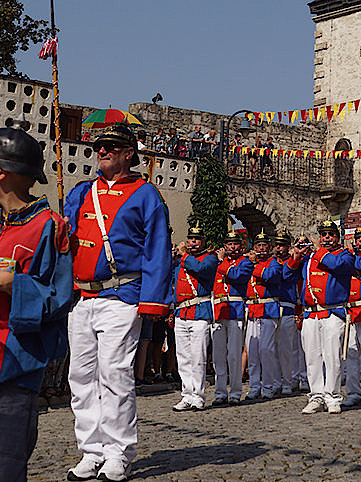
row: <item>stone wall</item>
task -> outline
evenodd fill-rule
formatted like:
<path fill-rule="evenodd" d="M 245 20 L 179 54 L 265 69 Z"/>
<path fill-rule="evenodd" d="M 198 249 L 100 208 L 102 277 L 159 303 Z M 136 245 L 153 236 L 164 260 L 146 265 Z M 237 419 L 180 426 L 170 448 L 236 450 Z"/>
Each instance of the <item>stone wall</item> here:
<path fill-rule="evenodd" d="M 185 109 L 169 106 L 146 103 L 129 104 L 129 111 L 144 120 L 145 129 L 148 134 L 148 143 L 161 127 L 167 133 L 172 126 L 177 129 L 178 134 L 187 137 L 194 129 L 194 125 L 201 124 L 203 133 L 207 132 L 214 127 L 219 135 L 220 129 L 220 122 L 222 119 L 226 121 L 230 116 L 202 111 Z M 254 144 L 257 134 L 265 143 L 268 135 L 272 136 L 275 147 L 280 148 L 311 149 L 325 149 L 325 136 L 327 127 L 325 123 L 321 122 L 317 123 L 301 123 L 297 126 L 291 126 L 284 124 L 273 123 L 268 126 L 265 121 L 262 126 L 258 126 L 255 132 L 250 134 L 249 139 L 245 141 L 246 145 L 250 146 Z M 241 118 L 237 117 L 232 120 L 230 128 L 230 138 L 232 139 L 237 132 L 241 122 Z"/>
<path fill-rule="evenodd" d="M 359 4 L 344 8 L 346 4 L 341 2 L 339 8 L 332 12 L 319 15 L 313 18 L 316 26 L 315 33 L 315 41 L 314 106 L 330 105 L 360 99 L 361 91 L 361 2 L 353 2 Z M 327 142 L 327 149 L 334 149 L 337 141 L 341 138 L 346 138 L 350 140 L 353 149 L 358 150 L 361 145 L 361 107 L 356 114 L 353 108 L 349 115 L 346 114 L 343 123 L 338 117 L 327 124 L 326 138 Z M 361 160 L 356 158 L 354 166 L 355 194 L 349 208 L 351 212 L 360 211 L 361 207 L 360 197 L 361 191 L 360 181 L 361 171 Z"/>

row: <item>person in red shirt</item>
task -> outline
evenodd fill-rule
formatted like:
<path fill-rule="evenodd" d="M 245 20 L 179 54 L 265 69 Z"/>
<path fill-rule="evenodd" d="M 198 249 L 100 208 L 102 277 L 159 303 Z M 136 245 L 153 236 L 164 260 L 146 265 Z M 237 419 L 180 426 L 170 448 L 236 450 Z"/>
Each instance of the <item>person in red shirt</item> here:
<path fill-rule="evenodd" d="M 248 284 L 247 295 L 247 308 L 249 312 L 249 318 L 246 336 L 246 344 L 248 355 L 248 366 L 250 381 L 250 389 L 246 396 L 246 400 L 257 400 L 260 396 L 262 387 L 262 399 L 272 399 L 275 368 L 275 335 L 280 316 L 279 299 L 280 285 L 282 273 L 282 263 L 271 254 L 272 250 L 271 240 L 268 235 L 264 233 L 262 228 L 262 232 L 255 237 L 254 248 L 257 255 L 257 261 L 251 278 Z M 262 371 L 262 385 L 261 382 L 261 369 Z"/>
<path fill-rule="evenodd" d="M 312 239 L 316 251 L 305 256 L 308 248 L 294 248 L 293 257 L 289 259 L 284 268 L 283 275 L 285 279 L 294 276 L 303 277 L 302 302 L 305 307 L 302 331 L 302 343 L 305 353 L 308 379 L 310 387 L 309 401 L 302 414 L 312 414 L 323 410 L 326 404 L 329 414 L 337 414 L 341 412 L 342 342 L 345 328 L 346 308 L 350 293 L 351 278 L 355 268 L 355 256 L 347 250 L 340 247 L 340 236 L 337 226 L 333 221 L 325 219 L 318 228 L 320 240 Z"/>
<path fill-rule="evenodd" d="M 229 405 L 239 405 L 242 389 L 241 362 L 243 338 L 244 306 L 248 282 L 252 274 L 256 257 L 255 251 L 243 256 L 246 249 L 239 234 L 233 230 L 229 232 L 224 240 L 224 247 L 217 251 L 219 262 L 213 290 L 214 294 L 214 300 L 215 322 L 211 329 L 213 345 L 213 362 L 216 375 L 215 380 L 215 399 L 211 406 L 223 406 L 228 403 L 227 376 L 227 364 L 228 366 L 230 384 Z"/>

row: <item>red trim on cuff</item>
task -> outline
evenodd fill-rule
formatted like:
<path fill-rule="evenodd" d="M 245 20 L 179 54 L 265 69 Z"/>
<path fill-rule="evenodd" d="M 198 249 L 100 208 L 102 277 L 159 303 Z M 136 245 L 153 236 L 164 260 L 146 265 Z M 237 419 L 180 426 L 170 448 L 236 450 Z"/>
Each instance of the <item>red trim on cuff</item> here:
<path fill-rule="evenodd" d="M 181 257 L 181 267 L 184 268 L 184 263 L 185 259 L 190 255 L 186 253 Z"/>
<path fill-rule="evenodd" d="M 299 267 L 301 260 L 302 259 L 299 259 L 295 260 L 294 258 L 290 258 L 287 262 L 288 267 L 293 270 L 295 270 Z"/>
<path fill-rule="evenodd" d="M 169 310 L 169 305 L 158 303 L 145 302 L 141 302 L 139 303 L 138 312 L 140 314 L 157 315 L 161 316 L 165 316 L 168 314 Z"/>

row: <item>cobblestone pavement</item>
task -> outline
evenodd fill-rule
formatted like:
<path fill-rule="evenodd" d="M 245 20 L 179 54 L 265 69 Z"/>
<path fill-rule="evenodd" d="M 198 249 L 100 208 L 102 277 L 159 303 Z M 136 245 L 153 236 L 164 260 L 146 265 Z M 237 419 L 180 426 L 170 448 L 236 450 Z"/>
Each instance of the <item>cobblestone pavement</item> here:
<path fill-rule="evenodd" d="M 346 411 L 339 415 L 330 415 L 326 412 L 307 416 L 300 413 L 307 400 L 304 395 L 250 404 L 244 403 L 241 407 L 209 408 L 202 412 L 190 412 L 176 413 L 171 410 L 172 405 L 180 400 L 179 391 L 160 395 L 141 396 L 137 398 L 139 422 L 139 441 L 136 459 L 134 463 L 132 480 L 137 481 L 148 479 L 161 481 L 216 480 L 279 481 L 344 480 L 361 480 L 360 410 L 355 409 Z M 73 415 L 68 407 L 41 414 L 39 420 L 39 439 L 29 465 L 29 481 L 63 481 L 67 470 L 79 460 L 73 432 Z M 212 386 L 207 390 L 208 404 L 212 399 Z"/>

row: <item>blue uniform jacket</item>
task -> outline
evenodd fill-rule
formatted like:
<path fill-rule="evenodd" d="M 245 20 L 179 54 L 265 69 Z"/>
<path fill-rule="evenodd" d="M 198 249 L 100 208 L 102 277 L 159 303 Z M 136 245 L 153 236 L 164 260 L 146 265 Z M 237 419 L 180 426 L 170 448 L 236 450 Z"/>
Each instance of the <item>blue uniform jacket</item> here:
<path fill-rule="evenodd" d="M 179 303 L 182 301 L 194 298 L 194 294 L 185 274 L 186 269 L 199 298 L 200 297 L 210 295 L 212 291 L 218 264 L 218 260 L 215 254 L 206 251 L 196 256 L 192 256 L 187 254 L 183 255 L 179 263 L 175 267 L 175 279 L 174 302 Z M 199 320 L 197 319 L 208 320 L 212 320 L 213 318 L 211 303 L 209 300 L 205 302 L 188 308 L 176 309 L 174 315 L 183 319 Z"/>
<path fill-rule="evenodd" d="M 221 267 L 223 264 L 218 267 L 220 274 L 226 275 L 226 282 L 228 286 L 230 296 L 239 296 L 246 299 L 247 285 L 254 269 L 254 264 L 250 261 L 248 257 L 244 257 L 237 266 L 230 266 L 224 274 Z M 229 320 L 244 320 L 244 301 L 232 301 L 228 303 L 229 307 Z"/>
<path fill-rule="evenodd" d="M 317 304 L 324 306 L 329 305 L 335 305 L 347 303 L 350 295 L 351 278 L 355 268 L 355 256 L 346 249 L 338 249 L 331 252 L 322 247 L 313 254 L 309 271 L 309 283 L 317 300 Z M 287 279 L 295 278 L 304 280 L 301 296 L 302 303 L 305 307 L 312 306 L 316 304 L 309 290 L 307 281 L 308 277 L 307 268 L 311 255 L 308 255 L 300 260 L 296 261 L 291 257 L 284 267 L 284 277 Z M 327 317 L 332 313 L 345 320 L 345 310 L 341 308 L 321 311 L 316 314 L 320 317 Z M 316 313 L 305 312 L 305 318 L 310 316 L 314 317 Z"/>
<path fill-rule="evenodd" d="M 66 324 L 68 311 L 70 310 L 73 289 L 72 264 L 66 225 L 60 217 L 51 211 L 45 196 L 30 203 L 22 209 L 10 211 L 0 224 L 0 257 L 16 259 L 16 270 L 13 280 L 11 296 L 0 290 L 0 382 L 13 381 L 17 384 L 35 391 L 40 390 L 44 369 L 49 361 L 65 356 L 67 345 Z"/>
<path fill-rule="evenodd" d="M 294 307 L 290 307 L 286 306 L 283 307 L 283 316 L 294 315 L 295 313 L 295 307 L 297 302 L 297 278 L 287 278 L 282 274 L 280 289 L 280 303 L 282 307 L 282 302 L 290 303 L 294 305 Z M 290 257 L 285 258 L 287 259 L 282 259 L 283 266 L 285 266 L 287 262 Z"/>
<path fill-rule="evenodd" d="M 119 179 L 110 187 L 101 174 L 96 181 L 101 209 L 105 219 L 105 224 L 119 275 L 135 272 L 141 272 L 141 278 L 120 286 L 117 290 L 111 288 L 95 293 L 82 290 L 83 297 L 115 295 L 126 303 L 139 305 L 138 312 L 145 314 L 167 315 L 171 297 L 171 248 L 169 228 L 168 210 L 156 187 L 134 175 Z M 103 281 L 111 278 L 111 274 L 105 254 L 104 246 L 96 218 L 91 192 L 93 181 L 86 181 L 75 186 L 66 197 L 65 214 L 69 217 L 71 226 L 71 245 L 74 261 L 74 278 L 83 281 L 99 280 Z"/>

